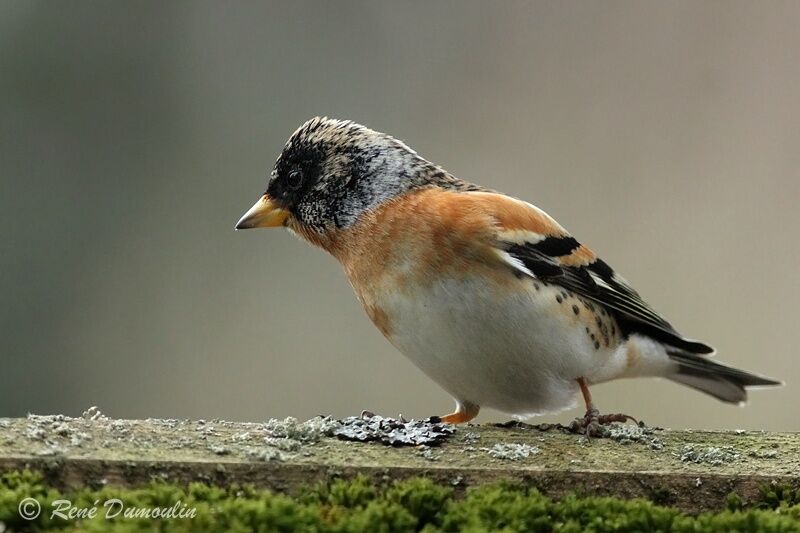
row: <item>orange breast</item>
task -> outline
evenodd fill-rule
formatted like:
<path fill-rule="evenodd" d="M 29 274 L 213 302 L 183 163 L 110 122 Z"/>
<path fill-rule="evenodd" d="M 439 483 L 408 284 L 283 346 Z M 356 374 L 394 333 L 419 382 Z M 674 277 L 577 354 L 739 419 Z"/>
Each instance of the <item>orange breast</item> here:
<path fill-rule="evenodd" d="M 490 215 L 470 201 L 463 201 L 467 195 L 431 189 L 411 193 L 391 201 L 363 217 L 351 228 L 337 234 L 330 251 L 340 260 L 354 285 L 377 285 L 391 283 L 395 290 L 401 290 L 404 283 L 424 285 L 433 282 L 439 276 L 460 276 L 472 273 L 477 269 L 487 270 L 497 268 L 500 262 L 493 244 L 496 228 Z"/>
<path fill-rule="evenodd" d="M 430 189 L 408 193 L 390 201 L 363 216 L 350 228 L 329 233 L 324 236 L 302 236 L 329 251 L 340 261 L 353 288 L 373 321 L 385 335 L 389 336 L 391 331 L 391 317 L 380 303 L 388 293 L 419 289 L 443 277 L 452 278 L 480 275 L 495 279 L 500 287 L 520 283 L 507 264 L 503 263 L 493 245 L 496 238 L 497 222 L 485 205 L 485 198 L 475 195 Z"/>

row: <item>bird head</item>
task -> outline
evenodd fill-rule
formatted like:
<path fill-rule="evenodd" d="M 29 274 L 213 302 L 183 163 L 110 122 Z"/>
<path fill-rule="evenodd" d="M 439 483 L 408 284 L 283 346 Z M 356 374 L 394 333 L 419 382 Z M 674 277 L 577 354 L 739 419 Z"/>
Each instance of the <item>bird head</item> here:
<path fill-rule="evenodd" d="M 306 122 L 293 133 L 285 145 L 274 166 L 265 192 L 250 210 L 245 213 L 236 225 L 236 229 L 286 226 L 306 236 L 349 227 L 364 213 L 395 197 L 416 187 L 425 186 L 431 175 L 444 174 L 439 168 L 418 155 L 401 141 L 353 122 L 317 117 Z"/>

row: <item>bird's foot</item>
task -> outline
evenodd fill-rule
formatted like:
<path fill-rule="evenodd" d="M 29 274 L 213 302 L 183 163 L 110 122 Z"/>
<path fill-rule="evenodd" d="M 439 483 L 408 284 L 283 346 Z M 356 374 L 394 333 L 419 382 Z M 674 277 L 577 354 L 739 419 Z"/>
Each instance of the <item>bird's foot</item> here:
<path fill-rule="evenodd" d="M 588 438 L 595 437 L 603 437 L 607 435 L 608 430 L 605 426 L 616 422 L 623 423 L 631 421 L 638 425 L 638 421 L 634 417 L 624 414 L 607 414 L 601 415 L 597 409 L 589 409 L 584 416 L 574 419 L 568 427 L 571 432 L 584 435 Z"/>
<path fill-rule="evenodd" d="M 477 414 L 477 407 L 473 410 L 467 411 L 459 411 L 443 416 L 432 416 L 425 420 L 432 424 L 460 424 L 468 422 L 474 418 Z"/>
<path fill-rule="evenodd" d="M 460 424 L 468 422 L 477 416 L 480 410 L 480 406 L 467 402 L 458 402 L 457 405 L 456 411 L 447 415 L 441 416 L 432 416 L 425 420 L 432 424 Z"/>
<path fill-rule="evenodd" d="M 429 417 L 424 421 L 430 424 L 458 424 L 466 421 L 461 416 L 447 415 L 442 416 L 434 415 Z"/>

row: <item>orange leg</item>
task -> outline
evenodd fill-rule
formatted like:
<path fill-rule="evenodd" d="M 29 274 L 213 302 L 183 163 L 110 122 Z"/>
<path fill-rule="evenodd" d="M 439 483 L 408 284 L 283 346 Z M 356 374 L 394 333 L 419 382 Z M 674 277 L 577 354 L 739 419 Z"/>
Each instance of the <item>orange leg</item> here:
<path fill-rule="evenodd" d="M 580 376 L 577 380 L 586 406 L 586 412 L 583 418 L 578 418 L 570 424 L 570 429 L 577 432 L 581 432 L 588 436 L 603 436 L 605 431 L 602 426 L 615 422 L 619 422 L 623 423 L 630 420 L 638 424 L 635 418 L 624 414 L 611 414 L 601 415 L 595 406 L 586 379 Z"/>
<path fill-rule="evenodd" d="M 587 412 L 595 409 L 590 390 L 589 389 L 588 384 L 585 378 L 581 377 L 577 379 L 577 381 L 580 387 L 584 400 Z"/>
<path fill-rule="evenodd" d="M 480 408 L 479 406 L 469 403 L 457 403 L 456 411 L 450 414 L 443 416 L 434 416 L 429 419 L 433 423 L 437 423 L 458 424 L 465 423 L 473 419 L 478 415 Z"/>

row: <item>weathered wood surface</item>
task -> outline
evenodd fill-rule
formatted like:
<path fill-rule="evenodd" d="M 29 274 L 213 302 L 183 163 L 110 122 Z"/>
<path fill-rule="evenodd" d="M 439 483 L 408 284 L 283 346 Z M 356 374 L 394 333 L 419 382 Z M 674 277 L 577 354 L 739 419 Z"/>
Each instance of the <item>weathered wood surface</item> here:
<path fill-rule="evenodd" d="M 28 468 L 42 471 L 50 483 L 60 488 L 109 484 L 133 486 L 157 479 L 179 482 L 204 481 L 218 484 L 245 483 L 290 492 L 305 484 L 362 474 L 380 481 L 422 475 L 459 487 L 504 480 L 526 483 L 556 498 L 569 492 L 596 495 L 645 498 L 691 511 L 719 508 L 732 491 L 747 501 L 757 495 L 760 487 L 772 483 L 800 485 L 800 434 L 745 431 L 719 432 L 684 430 L 642 430 L 634 426 L 617 426 L 610 437 L 588 440 L 557 428 L 474 426 L 459 427 L 438 446 L 389 446 L 376 442 L 351 442 L 329 436 L 335 424 L 319 419 L 305 423 L 274 421 L 263 423 L 240 423 L 224 421 L 156 420 L 113 420 L 91 410 L 82 417 L 31 416 L 25 419 L 0 419 L 0 472 Z"/>

